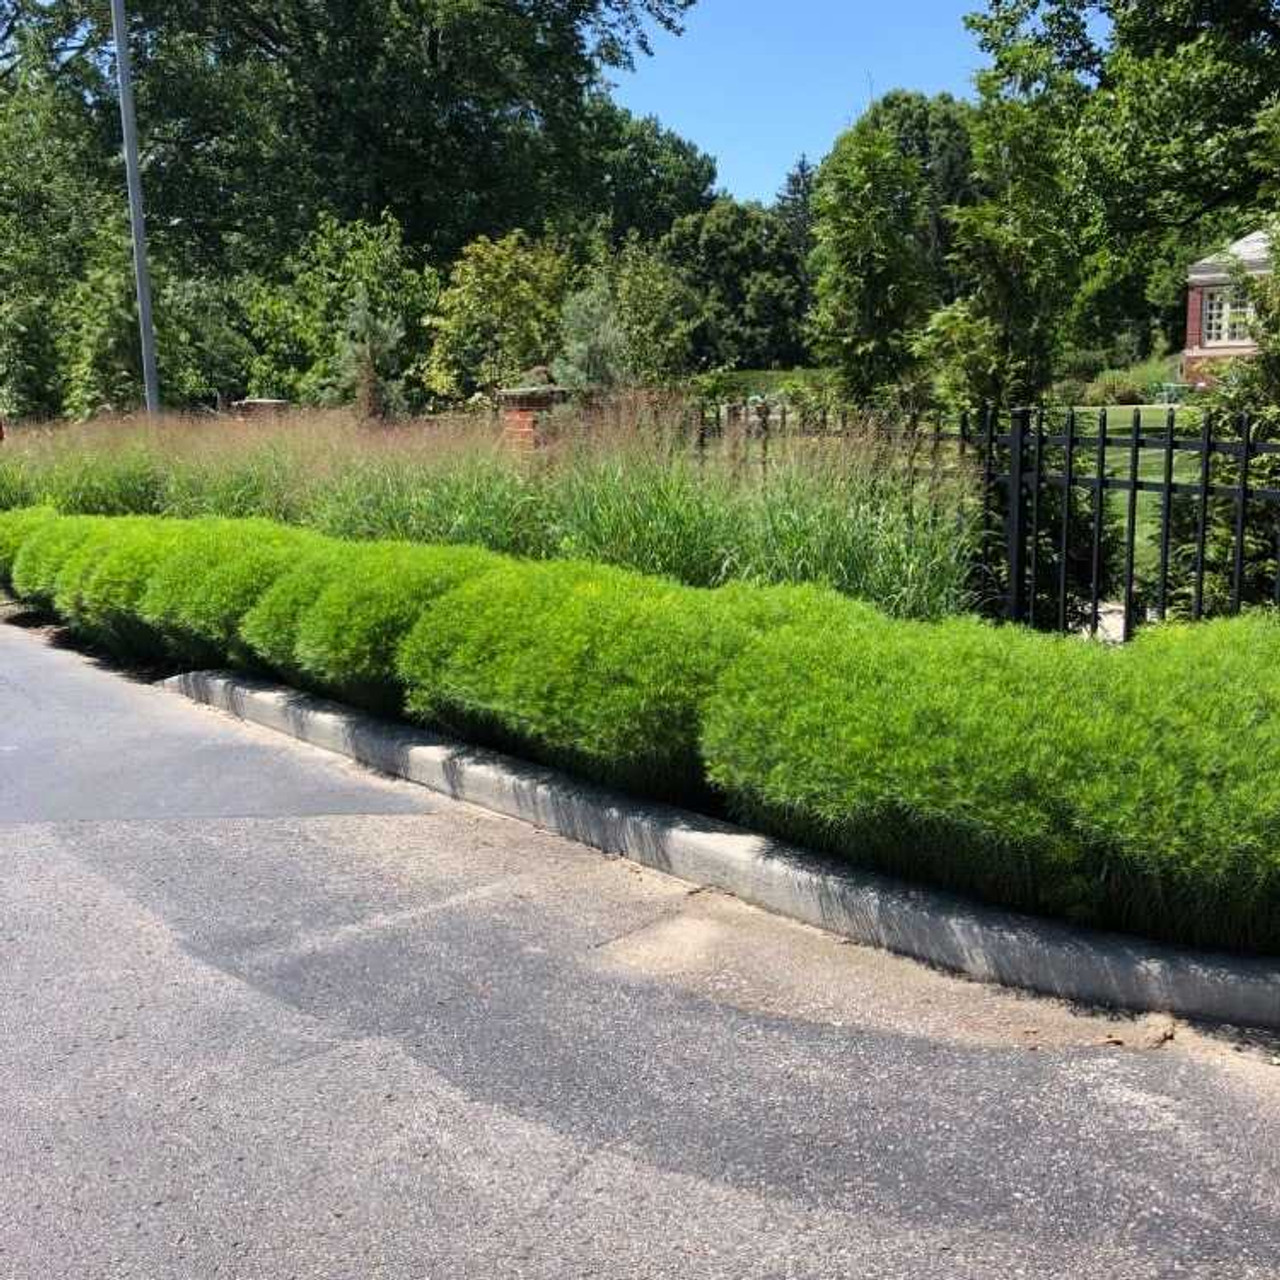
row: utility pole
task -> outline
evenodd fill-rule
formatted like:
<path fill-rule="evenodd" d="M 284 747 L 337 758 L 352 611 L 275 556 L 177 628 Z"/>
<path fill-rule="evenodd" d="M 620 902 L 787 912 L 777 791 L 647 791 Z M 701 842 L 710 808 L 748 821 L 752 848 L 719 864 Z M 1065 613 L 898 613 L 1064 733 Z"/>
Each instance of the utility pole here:
<path fill-rule="evenodd" d="M 144 210 L 127 28 L 123 0 L 111 0 L 112 15 L 134 259 L 139 323 L 147 413 L 153 415 L 159 413 L 160 403 Z"/>

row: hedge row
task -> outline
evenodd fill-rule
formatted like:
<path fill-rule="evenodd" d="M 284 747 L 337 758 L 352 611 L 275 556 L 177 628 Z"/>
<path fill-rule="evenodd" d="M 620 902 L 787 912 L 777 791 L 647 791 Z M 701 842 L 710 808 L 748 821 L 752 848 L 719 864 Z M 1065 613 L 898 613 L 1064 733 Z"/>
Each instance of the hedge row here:
<path fill-rule="evenodd" d="M 526 563 L 472 548 L 346 543 L 261 521 L 70 517 L 29 509 L 0 514 L 0 585 L 124 658 L 262 666 L 294 683 L 519 751 L 651 795 L 714 803 L 785 838 L 804 840 L 865 865 L 965 891 L 1008 906 L 1189 943 L 1280 953 L 1280 626 L 1270 614 L 1148 632 L 1122 650 L 960 619 L 931 624 L 894 621 L 820 588 L 693 588 L 591 563 Z"/>

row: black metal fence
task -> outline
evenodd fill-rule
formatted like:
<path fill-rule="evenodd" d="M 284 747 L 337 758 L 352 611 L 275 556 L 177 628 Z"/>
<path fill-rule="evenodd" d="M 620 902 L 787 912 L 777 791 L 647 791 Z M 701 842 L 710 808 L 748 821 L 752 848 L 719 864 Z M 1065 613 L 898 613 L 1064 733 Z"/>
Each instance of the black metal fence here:
<path fill-rule="evenodd" d="M 1205 412 L 1139 409 L 1090 413 L 1017 410 L 1002 418 L 990 412 L 977 424 L 963 422 L 959 436 L 979 450 L 989 518 L 1000 534 L 987 540 L 989 567 L 1003 586 L 1004 614 L 1012 620 L 1052 629 L 1099 631 L 1104 609 L 1119 614 L 1119 637 L 1127 640 L 1142 622 L 1176 616 L 1199 620 L 1208 613 L 1238 613 L 1245 605 L 1280 600 L 1280 444 L 1259 438 L 1248 415 L 1226 418 Z"/>
<path fill-rule="evenodd" d="M 1144 621 L 1232 614 L 1259 602 L 1280 603 L 1280 446 L 1265 420 L 1217 415 L 1192 407 L 991 411 L 950 423 L 829 408 L 802 411 L 760 402 L 703 410 L 697 424 L 697 445 L 703 450 L 735 426 L 756 441 L 756 458 L 767 474 L 773 450 L 796 438 L 876 435 L 925 458 L 924 475 L 960 463 L 973 469 L 982 495 L 983 544 L 977 592 L 991 612 L 1043 629 L 1087 632 L 1127 640 Z"/>

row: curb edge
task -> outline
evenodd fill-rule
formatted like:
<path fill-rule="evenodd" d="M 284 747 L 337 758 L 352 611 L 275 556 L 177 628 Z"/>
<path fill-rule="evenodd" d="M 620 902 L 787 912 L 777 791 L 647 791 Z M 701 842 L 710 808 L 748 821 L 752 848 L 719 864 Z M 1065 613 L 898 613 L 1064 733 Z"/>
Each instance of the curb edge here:
<path fill-rule="evenodd" d="M 1187 950 L 1035 919 L 857 869 L 687 811 L 624 797 L 551 770 L 406 725 L 390 724 L 330 701 L 249 677 L 223 672 L 195 672 L 168 678 L 159 687 L 404 780 L 528 823 L 613 855 L 622 856 L 696 885 L 715 888 L 774 913 L 975 979 L 1096 1005 L 1280 1030 L 1280 962 Z"/>

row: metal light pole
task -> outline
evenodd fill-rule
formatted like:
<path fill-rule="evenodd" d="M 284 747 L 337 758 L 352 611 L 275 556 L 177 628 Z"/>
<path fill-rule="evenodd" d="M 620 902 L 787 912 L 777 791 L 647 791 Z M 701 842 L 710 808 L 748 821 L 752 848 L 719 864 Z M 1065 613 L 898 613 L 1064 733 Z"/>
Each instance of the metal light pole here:
<path fill-rule="evenodd" d="M 123 0 L 112 0 L 111 4 L 133 247 L 140 335 L 147 411 L 153 415 L 159 412 L 160 404 L 142 187 L 138 155 L 137 135 L 129 48 Z"/>

